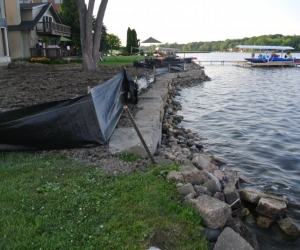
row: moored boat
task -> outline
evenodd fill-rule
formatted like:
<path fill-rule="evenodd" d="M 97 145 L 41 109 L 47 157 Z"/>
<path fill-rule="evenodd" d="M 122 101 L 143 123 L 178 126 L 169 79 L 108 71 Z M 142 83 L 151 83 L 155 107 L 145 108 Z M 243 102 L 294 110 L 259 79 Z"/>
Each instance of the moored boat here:
<path fill-rule="evenodd" d="M 251 57 L 245 58 L 245 62 L 252 65 L 253 66 L 295 66 L 300 65 L 300 58 L 293 57 L 290 51 L 295 49 L 293 47 L 287 46 L 269 46 L 249 45 L 238 45 L 237 47 L 242 50 L 249 50 L 253 51 Z M 276 51 L 280 51 L 280 55 L 276 53 Z M 255 50 L 256 52 L 257 50 L 258 54 L 257 57 L 255 52 Z M 285 56 L 283 55 L 285 52 Z"/>

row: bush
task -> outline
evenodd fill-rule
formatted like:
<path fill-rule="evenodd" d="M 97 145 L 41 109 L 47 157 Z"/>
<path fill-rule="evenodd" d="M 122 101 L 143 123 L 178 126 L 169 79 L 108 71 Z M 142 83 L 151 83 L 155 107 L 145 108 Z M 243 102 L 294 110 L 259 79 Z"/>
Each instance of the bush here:
<path fill-rule="evenodd" d="M 50 64 L 66 64 L 66 61 L 61 58 L 52 58 L 54 59 L 50 59 Z"/>
<path fill-rule="evenodd" d="M 18 57 L 20 58 L 16 58 L 11 61 L 14 62 L 21 61 L 30 62 L 31 60 L 31 58 L 29 57 Z"/>
<path fill-rule="evenodd" d="M 75 63 L 82 63 L 82 61 L 83 63 L 82 58 L 77 58 L 75 61 Z"/>

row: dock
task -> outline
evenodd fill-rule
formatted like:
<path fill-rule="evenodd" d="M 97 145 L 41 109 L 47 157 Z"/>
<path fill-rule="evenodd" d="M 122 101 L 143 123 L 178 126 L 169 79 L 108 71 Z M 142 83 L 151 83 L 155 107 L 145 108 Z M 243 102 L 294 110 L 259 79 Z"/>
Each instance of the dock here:
<path fill-rule="evenodd" d="M 300 65 L 300 62 L 283 62 L 277 61 L 279 62 L 273 62 L 257 63 L 253 63 L 245 61 L 232 61 L 231 64 L 236 66 L 243 67 L 287 67 L 285 66 L 294 67 L 298 67 L 296 66 Z"/>
<path fill-rule="evenodd" d="M 217 64 L 224 65 L 229 63 L 230 64 L 235 66 L 244 67 L 284 67 L 288 66 L 293 67 L 298 67 L 296 66 L 300 65 L 300 62 L 279 62 L 281 61 L 276 62 L 270 61 L 271 62 L 261 63 L 253 63 L 245 61 L 232 61 L 216 60 L 212 60 L 210 61 L 194 61 L 200 64 L 203 63 L 209 63 L 210 65 Z"/>

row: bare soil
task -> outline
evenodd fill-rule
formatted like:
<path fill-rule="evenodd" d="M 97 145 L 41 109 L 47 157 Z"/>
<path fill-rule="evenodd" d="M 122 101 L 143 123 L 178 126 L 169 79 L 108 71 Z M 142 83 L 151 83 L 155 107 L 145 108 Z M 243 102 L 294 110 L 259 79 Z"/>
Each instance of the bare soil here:
<path fill-rule="evenodd" d="M 0 67 L 0 113 L 9 110 L 47 102 L 64 100 L 76 97 L 87 93 L 88 87 L 92 88 L 97 85 L 102 84 L 113 77 L 124 68 L 121 66 L 101 66 L 98 71 L 92 72 L 84 72 L 81 65 L 68 64 L 64 65 L 47 65 L 35 63 L 21 62 L 15 62 L 8 65 Z M 135 163 L 125 163 L 116 158 L 111 156 L 108 150 L 108 146 L 105 145 L 94 148 L 85 149 L 71 149 L 55 151 L 60 154 L 64 154 L 79 161 L 89 164 L 101 164 L 103 169 L 108 172 L 115 174 L 126 172 L 131 172 L 143 167 L 150 162 L 145 158 Z M 136 76 L 139 78 L 145 74 L 147 70 L 143 68 L 138 68 L 131 66 L 127 66 L 126 69 L 132 77 Z M 117 126 L 131 126 L 129 121 L 124 114 Z M 45 151 L 41 153 L 49 153 Z M 133 105 L 131 108 L 134 109 Z"/>
<path fill-rule="evenodd" d="M 19 108 L 42 103 L 69 99 L 78 96 L 86 94 L 88 86 L 92 88 L 93 87 L 103 83 L 110 79 L 124 68 L 121 66 L 101 66 L 98 71 L 92 72 L 84 72 L 81 65 L 68 64 L 60 65 L 48 65 L 36 63 L 20 62 L 15 62 L 5 66 L 0 67 L 0 109 L 10 109 Z M 138 68 L 131 66 L 127 66 L 126 69 L 133 78 L 135 76 L 140 77 L 146 73 L 146 69 L 142 68 Z"/>

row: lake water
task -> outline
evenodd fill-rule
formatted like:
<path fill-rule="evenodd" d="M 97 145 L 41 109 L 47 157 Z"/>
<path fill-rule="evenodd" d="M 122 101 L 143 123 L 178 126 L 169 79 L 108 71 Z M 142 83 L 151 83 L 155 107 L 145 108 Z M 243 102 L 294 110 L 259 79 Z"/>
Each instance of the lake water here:
<path fill-rule="evenodd" d="M 267 192 L 285 196 L 290 200 L 300 203 L 300 153 L 299 149 L 300 135 L 300 67 L 271 68 L 246 68 L 234 66 L 229 63 L 212 63 L 203 61 L 231 61 L 238 60 L 242 61 L 246 57 L 250 57 L 250 53 L 199 53 L 184 55 L 188 57 L 195 56 L 205 68 L 205 73 L 212 79 L 198 86 L 183 89 L 177 99 L 181 102 L 183 109 L 178 114 L 184 116 L 183 126 L 203 137 L 205 151 L 227 162 L 226 166 L 241 172 L 253 182 L 249 186 Z M 263 232 L 263 234 L 270 234 L 259 239 L 261 249 L 300 249 L 300 241 L 289 242 L 280 240 L 280 237 L 272 232 Z M 300 211 L 295 210 L 288 215 L 300 226 Z M 292 53 L 295 57 L 300 57 L 300 54 Z"/>

